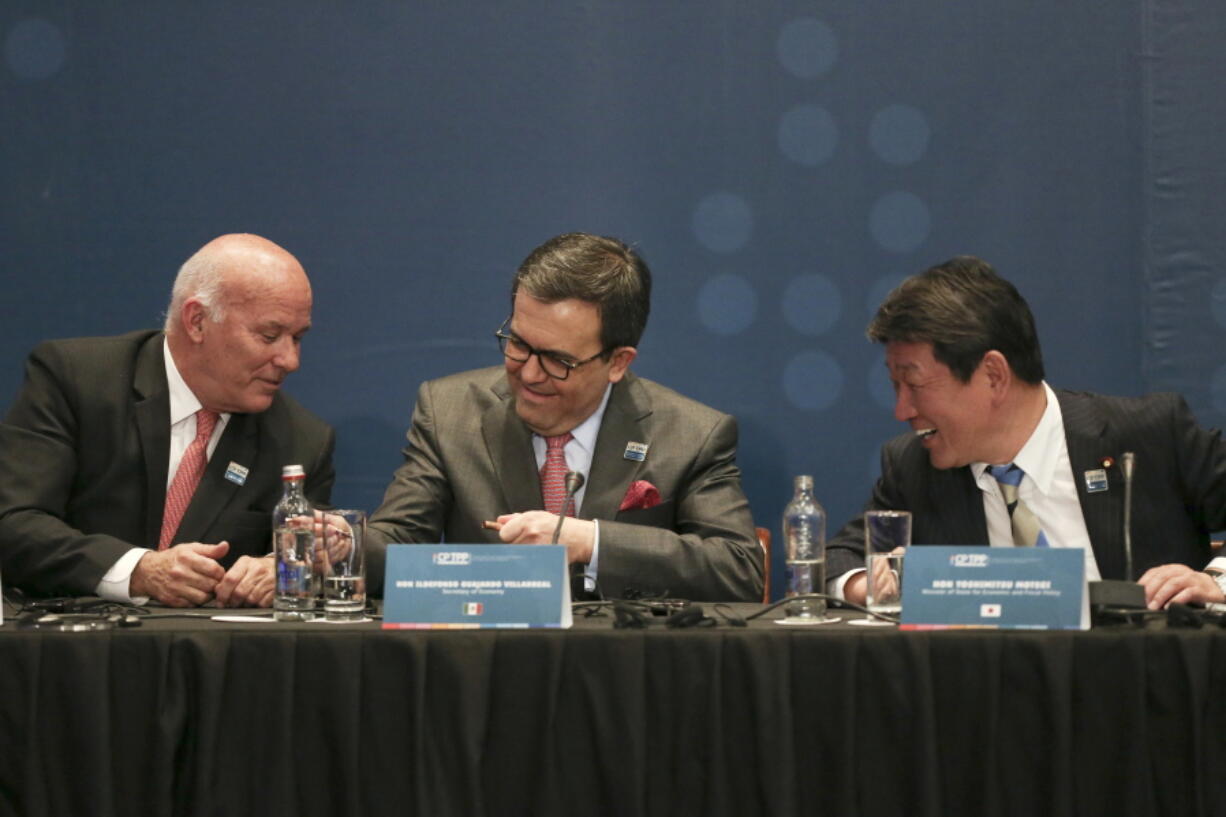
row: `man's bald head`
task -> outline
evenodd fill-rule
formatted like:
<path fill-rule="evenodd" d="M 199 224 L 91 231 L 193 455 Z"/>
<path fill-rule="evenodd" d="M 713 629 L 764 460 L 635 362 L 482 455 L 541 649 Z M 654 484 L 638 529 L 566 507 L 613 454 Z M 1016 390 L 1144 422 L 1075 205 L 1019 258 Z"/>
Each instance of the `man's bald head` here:
<path fill-rule="evenodd" d="M 304 285 L 309 293 L 309 282 L 301 265 L 293 255 L 272 241 L 253 234 L 226 234 L 208 242 L 182 265 L 176 277 L 164 327 L 168 334 L 176 333 L 182 314 L 182 307 L 187 300 L 194 299 L 204 306 L 210 320 L 217 323 L 223 320 L 228 302 L 247 297 L 251 291 L 274 285 Z"/>
<path fill-rule="evenodd" d="M 218 237 L 203 247 L 184 264 L 176 279 L 166 322 L 167 342 L 177 370 L 204 407 L 213 411 L 252 413 L 267 410 L 286 375 L 298 369 L 301 340 L 310 327 L 312 293 L 304 269 L 290 253 L 267 239 L 245 233 Z"/>

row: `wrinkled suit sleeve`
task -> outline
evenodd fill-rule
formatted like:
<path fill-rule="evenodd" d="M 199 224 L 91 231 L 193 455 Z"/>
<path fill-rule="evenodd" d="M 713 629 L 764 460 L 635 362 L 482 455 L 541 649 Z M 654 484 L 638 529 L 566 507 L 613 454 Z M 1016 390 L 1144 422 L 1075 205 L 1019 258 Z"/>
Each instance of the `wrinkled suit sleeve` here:
<path fill-rule="evenodd" d="M 78 470 L 78 447 L 88 442 L 79 439 L 78 404 L 68 361 L 60 359 L 54 347 L 44 343 L 28 358 L 24 385 L 0 427 L 0 565 L 6 582 L 52 593 L 91 594 L 106 571 L 133 545 L 111 535 L 84 533 L 68 524 L 68 508 Z"/>
<path fill-rule="evenodd" d="M 764 565 L 748 503 L 741 486 L 740 472 L 735 462 L 737 431 L 735 419 L 722 414 L 689 464 L 685 480 L 677 485 L 671 499 L 676 505 L 672 529 L 632 524 L 620 520 L 601 521 L 600 590 L 606 597 L 621 597 L 626 588 L 646 588 L 667 591 L 671 596 L 703 601 L 761 601 Z"/>

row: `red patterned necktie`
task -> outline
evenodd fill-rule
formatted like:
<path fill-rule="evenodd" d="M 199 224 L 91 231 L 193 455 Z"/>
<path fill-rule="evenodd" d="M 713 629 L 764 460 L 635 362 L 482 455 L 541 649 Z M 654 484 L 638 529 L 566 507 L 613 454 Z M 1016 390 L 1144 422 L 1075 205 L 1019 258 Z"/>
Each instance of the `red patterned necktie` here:
<path fill-rule="evenodd" d="M 540 478 L 545 510 L 554 514 L 560 514 L 566 496 L 565 479 L 568 470 L 563 447 L 574 438 L 571 433 L 545 438 L 547 447 L 545 462 L 540 471 Z M 568 515 L 574 516 L 573 504 Z"/>
<path fill-rule="evenodd" d="M 218 413 L 203 409 L 196 412 L 196 436 L 183 455 L 173 480 L 167 492 L 161 530 L 157 550 L 164 550 L 169 547 L 207 465 L 207 447 L 219 417 Z"/>

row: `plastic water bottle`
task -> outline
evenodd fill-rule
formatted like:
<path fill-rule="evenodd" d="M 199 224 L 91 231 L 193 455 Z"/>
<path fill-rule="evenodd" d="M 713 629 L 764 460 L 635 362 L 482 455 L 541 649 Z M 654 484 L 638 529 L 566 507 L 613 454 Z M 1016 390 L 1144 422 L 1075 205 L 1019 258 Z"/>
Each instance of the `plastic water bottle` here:
<path fill-rule="evenodd" d="M 276 587 L 274 599 L 274 618 L 278 620 L 300 621 L 314 618 L 319 587 L 318 574 L 314 569 L 315 555 L 314 511 L 304 494 L 305 471 L 301 465 L 286 465 L 282 471 L 283 496 L 274 509 L 272 518 L 273 540 L 276 568 Z"/>
<path fill-rule="evenodd" d="M 813 476 L 801 475 L 794 478 L 794 496 L 784 510 L 782 528 L 786 550 L 787 597 L 815 593 L 825 593 L 825 556 L 826 512 L 813 496 Z M 787 604 L 788 617 L 808 619 L 825 617 L 826 605 L 823 600 L 802 600 Z"/>

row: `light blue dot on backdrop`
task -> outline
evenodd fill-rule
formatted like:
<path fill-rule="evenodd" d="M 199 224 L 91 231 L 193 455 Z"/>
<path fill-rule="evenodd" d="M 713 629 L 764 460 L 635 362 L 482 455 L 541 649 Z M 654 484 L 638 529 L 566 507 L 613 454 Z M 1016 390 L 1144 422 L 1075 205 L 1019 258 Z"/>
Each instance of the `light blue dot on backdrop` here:
<path fill-rule="evenodd" d="M 1215 410 L 1220 413 L 1226 413 L 1226 364 L 1217 368 L 1211 378 L 1210 389 L 1211 400 Z"/>
<path fill-rule="evenodd" d="M 875 403 L 880 407 L 892 413 L 895 405 L 895 395 L 892 383 L 890 381 L 889 374 L 884 362 L 884 356 L 880 356 L 868 371 L 867 382 L 870 393 Z"/>
<path fill-rule="evenodd" d="M 786 320 L 796 331 L 809 335 L 816 335 L 829 331 L 842 314 L 842 299 L 836 284 L 827 277 L 819 274 L 798 275 L 787 284 L 782 299 L 782 310 Z"/>
<path fill-rule="evenodd" d="M 908 276 L 900 273 L 888 275 L 878 279 L 868 292 L 865 303 L 866 311 L 869 316 L 874 316 L 882 303 L 892 290 L 898 286 Z"/>
<path fill-rule="evenodd" d="M 931 225 L 931 220 L 927 206 L 914 194 L 903 191 L 896 191 L 882 195 L 872 207 L 869 220 L 870 231 L 877 244 L 887 251 L 898 253 L 909 252 L 919 247 L 928 237 Z"/>
<path fill-rule="evenodd" d="M 24 79 L 45 79 L 57 73 L 65 61 L 66 47 L 63 35 L 57 26 L 43 19 L 33 18 L 20 21 L 13 26 L 5 40 L 5 57 L 10 70 L 18 77 Z"/>
<path fill-rule="evenodd" d="M 692 228 L 695 236 L 701 245 L 714 252 L 727 253 L 740 249 L 748 242 L 753 230 L 753 215 L 750 207 L 741 196 L 726 192 L 719 192 L 704 197 L 695 208 L 692 220 Z"/>
<path fill-rule="evenodd" d="M 922 157 L 928 147 L 930 136 L 930 129 L 926 118 L 922 112 L 908 105 L 896 104 L 884 108 L 876 113 L 871 121 L 869 129 L 869 143 L 874 152 L 885 162 L 897 165 L 909 165 Z"/>
<path fill-rule="evenodd" d="M 751 325 L 756 317 L 757 295 L 752 285 L 742 276 L 729 273 L 718 275 L 708 280 L 701 288 L 698 294 L 697 306 L 701 323 L 711 332 L 721 335 L 732 335 L 743 331 Z"/>
<path fill-rule="evenodd" d="M 787 71 L 802 79 L 813 79 L 829 71 L 838 58 L 838 44 L 833 30 L 824 22 L 811 18 L 800 18 L 783 25 L 777 41 L 777 52 L 780 62 Z"/>
<path fill-rule="evenodd" d="M 1210 298 L 1210 305 L 1213 318 L 1220 327 L 1226 328 L 1226 278 L 1222 278 L 1212 287 Z"/>
<path fill-rule="evenodd" d="M 833 116 L 823 108 L 809 104 L 800 104 L 784 113 L 781 118 L 778 133 L 779 150 L 788 158 L 804 166 L 817 166 L 829 160 L 833 154 L 838 140 L 838 128 Z"/>
<path fill-rule="evenodd" d="M 837 402 L 843 390 L 844 378 L 841 367 L 833 357 L 823 351 L 806 351 L 796 355 L 785 366 L 782 379 L 784 392 L 790 403 L 800 410 L 823 410 Z"/>

